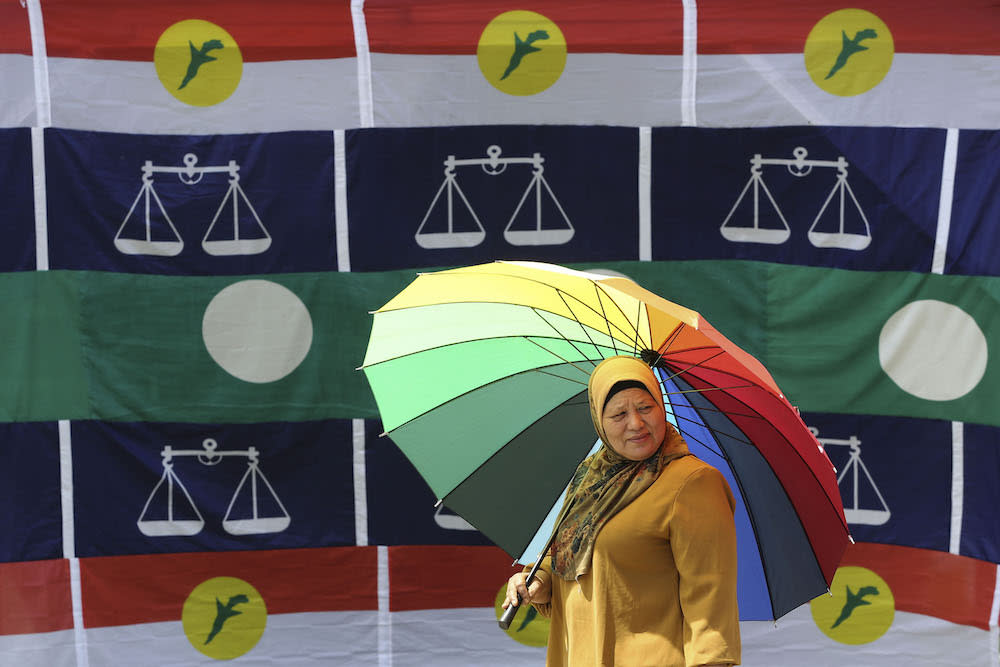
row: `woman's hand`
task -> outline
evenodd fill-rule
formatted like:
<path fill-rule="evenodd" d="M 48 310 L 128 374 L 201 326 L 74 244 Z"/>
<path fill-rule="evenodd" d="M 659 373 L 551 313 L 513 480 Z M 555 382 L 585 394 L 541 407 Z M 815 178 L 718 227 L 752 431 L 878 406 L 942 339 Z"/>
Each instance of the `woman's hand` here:
<path fill-rule="evenodd" d="M 505 601 L 501 605 L 505 610 L 511 605 L 519 605 L 518 596 L 522 597 L 522 601 L 543 604 L 549 603 L 551 597 L 551 584 L 543 584 L 538 578 L 534 579 L 529 587 L 524 585 L 527 579 L 527 573 L 520 572 L 509 577 Z"/>

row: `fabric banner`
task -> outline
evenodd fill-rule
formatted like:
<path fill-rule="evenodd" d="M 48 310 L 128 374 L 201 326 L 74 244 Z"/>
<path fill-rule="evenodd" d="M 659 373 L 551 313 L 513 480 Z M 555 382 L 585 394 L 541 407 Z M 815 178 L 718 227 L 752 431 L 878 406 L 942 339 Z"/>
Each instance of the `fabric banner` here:
<path fill-rule="evenodd" d="M 363 8 L 371 54 L 371 83 L 373 94 L 373 122 L 378 126 L 464 125 L 522 123 L 574 123 L 622 125 L 674 124 L 681 121 L 683 10 L 681 3 L 617 2 L 612 12 L 605 3 L 592 1 L 542 0 L 525 7 L 493 1 L 470 4 L 448 0 L 423 1 L 419 13 L 394 0 L 368 0 Z"/>
<path fill-rule="evenodd" d="M 84 421 L 71 423 L 74 470 L 74 517 L 76 553 L 79 557 L 127 554 L 298 548 L 355 544 L 352 467 L 349 423 L 342 421 L 240 424 L 177 424 Z"/>
<path fill-rule="evenodd" d="M 392 664 L 417 665 L 425 657 L 437 665 L 496 665 L 511 664 L 544 665 L 544 647 L 548 631 L 548 621 L 527 607 L 519 612 L 506 632 L 497 627 L 499 600 L 508 579 L 521 566 L 513 567 L 510 557 L 495 547 L 398 546 L 388 549 L 389 595 L 392 629 Z"/>
<path fill-rule="evenodd" d="M 734 258 L 868 270 L 930 271 L 935 248 L 946 134 L 943 130 L 887 128 L 786 127 L 761 129 L 655 128 L 652 142 L 652 255 L 654 260 Z"/>
<path fill-rule="evenodd" d="M 60 473 L 60 451 L 56 424 L 49 422 L 28 423 L 0 423 L 0 518 L 0 562 L 37 561 L 59 558 L 64 555 Z"/>
<path fill-rule="evenodd" d="M 984 128 L 997 124 L 993 110 L 1000 99 L 1000 48 L 993 37 L 1000 18 L 990 3 L 976 0 L 948 6 L 929 1 L 875 0 L 858 6 L 827 1 L 805 3 L 781 0 L 762 13 L 758 7 L 734 1 L 698 4 L 697 123 L 710 126 L 832 125 L 913 126 Z"/>
<path fill-rule="evenodd" d="M 57 272 L 7 276 L 6 321 L 20 347 L 0 350 L 0 358 L 12 368 L 33 368 L 32 383 L 0 389 L 14 395 L 37 394 L 36 401 L 7 401 L 9 420 L 75 419 L 230 422 L 253 421 L 252 409 L 272 409 L 284 419 L 375 416 L 370 392 L 357 368 L 363 358 L 371 319 L 366 312 L 385 304 L 415 273 L 401 272 L 279 274 L 263 278 L 155 276 L 101 272 Z M 1000 382 L 995 356 L 988 354 L 987 333 L 996 326 L 997 278 L 900 272 L 859 271 L 728 260 L 710 261 L 586 263 L 579 268 L 614 270 L 677 303 L 697 305 L 705 318 L 764 363 L 793 403 L 803 410 L 916 417 L 1000 426 L 992 399 Z M 926 365 L 930 357 L 946 363 Z"/>
<path fill-rule="evenodd" d="M 1000 275 L 1000 261 L 990 249 L 997 246 L 996 229 L 987 222 L 996 219 L 1000 212 L 993 193 L 997 184 L 997 174 L 992 165 L 1000 150 L 1000 132 L 994 130 L 964 131 L 959 135 L 955 173 L 955 195 L 948 240 L 948 248 L 944 269 L 947 273 L 981 275 Z"/>
<path fill-rule="evenodd" d="M 478 128 L 374 129 L 347 133 L 348 206 L 352 269 L 366 271 L 406 268 L 413 265 L 436 266 L 479 263 L 502 258 L 558 262 L 638 259 L 638 136 L 635 129 L 596 127 L 482 127 Z"/>
<path fill-rule="evenodd" d="M 744 625 L 744 665 L 1000 665 L 999 590 L 1000 356 L 991 349 L 1000 329 L 997 244 L 1000 77 L 1000 13 L 990 0 L 877 0 L 853 7 L 822 0 L 769 3 L 540 0 L 530 5 L 444 0 L 81 2 L 70 0 L 0 0 L 0 377 L 0 664 L 77 667 L 144 664 L 322 665 L 541 665 L 547 622 L 525 608 L 506 634 L 496 627 L 496 603 L 513 561 L 438 500 L 382 428 L 361 365 L 375 311 L 423 271 L 504 259 L 545 261 L 624 276 L 696 312 L 767 367 L 834 463 L 849 526 L 855 541 L 827 595 L 773 623 Z"/>
<path fill-rule="evenodd" d="M 245 654 L 252 664 L 318 664 L 334 662 L 377 665 L 377 572 L 375 548 L 315 548 L 242 552 L 173 554 L 80 559 L 82 614 L 91 664 L 142 663 L 144 655 L 156 654 L 158 664 L 213 664 L 216 660 L 239 658 Z"/>
<path fill-rule="evenodd" d="M 49 129 L 46 133 L 46 154 L 49 263 L 51 269 L 89 269 L 173 275 L 206 275 L 317 271 L 336 269 L 336 256 L 333 181 L 333 135 L 329 132 L 289 132 L 259 135 L 171 136 L 144 136 Z"/>
<path fill-rule="evenodd" d="M 996 565 L 945 553 L 873 544 L 859 543 L 849 548 L 835 577 L 829 596 L 822 596 L 788 614 L 776 623 L 742 623 L 743 665 L 802 664 L 833 667 L 848 664 L 903 664 L 930 667 L 947 664 L 994 665 L 999 661 L 996 629 Z"/>
<path fill-rule="evenodd" d="M 0 201 L 4 202 L 3 215 L 4 241 L 0 246 L 0 270 L 7 271 L 35 270 L 36 266 L 36 249 L 32 178 L 31 132 L 26 128 L 0 129 L 0 154 L 8 156 L 0 165 Z"/>
<path fill-rule="evenodd" d="M 4 92 L 4 100 L 0 108 L 0 127 L 27 127 L 36 124 L 36 99 L 30 28 L 27 9 L 17 2 L 5 2 L 0 5 L 0 87 Z"/>
<path fill-rule="evenodd" d="M 210 7 L 192 0 L 147 6 L 116 2 L 95 7 L 66 0 L 43 2 L 52 108 L 52 122 L 56 127 L 143 133 L 226 133 L 324 129 L 358 124 L 357 64 L 349 3 L 305 2 L 291 15 L 275 4 L 255 3 L 252 9 L 237 0 L 214 1 Z"/>

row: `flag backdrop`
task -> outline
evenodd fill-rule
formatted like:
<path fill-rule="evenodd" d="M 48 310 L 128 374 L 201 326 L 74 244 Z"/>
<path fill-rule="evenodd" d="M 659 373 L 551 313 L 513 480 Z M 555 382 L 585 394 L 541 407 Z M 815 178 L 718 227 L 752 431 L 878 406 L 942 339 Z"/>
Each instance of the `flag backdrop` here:
<path fill-rule="evenodd" d="M 523 611 L 506 634 L 495 626 L 497 598 L 513 568 L 508 557 L 437 500 L 382 429 L 360 365 L 374 311 L 423 270 L 506 259 L 546 261 L 622 273 L 665 297 L 696 309 L 766 364 L 833 460 L 854 540 L 829 592 L 773 623 L 744 623 L 744 665 L 999 665 L 1000 461 L 1000 253 L 1000 10 L 990 1 L 750 2 L 539 0 L 528 5 L 447 0 L 128 2 L 124 0 L 0 0 L 0 341 L 0 665 L 211 664 L 220 659 L 248 665 L 541 665 L 547 622 Z"/>

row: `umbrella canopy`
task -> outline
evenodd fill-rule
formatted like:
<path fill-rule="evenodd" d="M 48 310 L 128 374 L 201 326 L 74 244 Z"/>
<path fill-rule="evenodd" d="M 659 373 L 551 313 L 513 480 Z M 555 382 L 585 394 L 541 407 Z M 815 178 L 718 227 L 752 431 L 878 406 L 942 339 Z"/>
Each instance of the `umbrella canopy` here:
<path fill-rule="evenodd" d="M 376 313 L 363 367 L 378 405 L 385 429 L 446 506 L 460 515 L 513 557 L 519 558 L 560 498 L 576 466 L 594 446 L 595 435 L 588 408 L 587 381 L 595 365 L 611 355 L 638 355 L 654 366 L 664 392 L 668 420 L 681 432 L 693 453 L 722 471 L 737 498 L 738 592 L 742 620 L 773 620 L 827 590 L 850 538 L 833 467 L 817 441 L 762 364 L 720 334 L 697 313 L 655 295 L 630 280 L 531 262 L 499 262 L 422 274 Z"/>

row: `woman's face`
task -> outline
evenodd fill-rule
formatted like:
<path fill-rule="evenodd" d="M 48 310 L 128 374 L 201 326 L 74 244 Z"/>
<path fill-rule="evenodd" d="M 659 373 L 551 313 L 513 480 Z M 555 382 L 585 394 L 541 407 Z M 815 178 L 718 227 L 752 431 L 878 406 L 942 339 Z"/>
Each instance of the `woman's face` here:
<path fill-rule="evenodd" d="M 647 459 L 659 448 L 665 437 L 666 431 L 665 413 L 657 401 L 645 390 L 633 387 L 620 391 L 614 395 L 604 408 L 602 415 L 602 425 L 608 440 L 607 445 L 620 455 L 628 459 L 638 461 Z"/>

